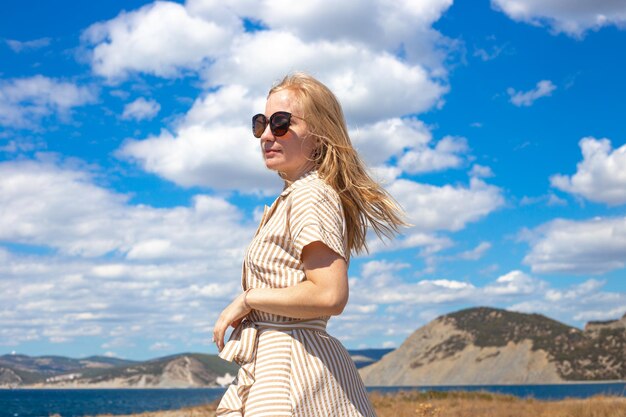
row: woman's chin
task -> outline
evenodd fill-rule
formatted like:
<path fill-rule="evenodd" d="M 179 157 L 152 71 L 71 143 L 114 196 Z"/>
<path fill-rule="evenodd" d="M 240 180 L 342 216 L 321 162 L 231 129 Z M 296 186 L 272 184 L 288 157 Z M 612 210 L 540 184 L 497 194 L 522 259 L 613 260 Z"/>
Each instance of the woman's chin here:
<path fill-rule="evenodd" d="M 267 168 L 274 171 L 278 171 L 280 168 L 280 163 L 277 162 L 279 161 L 275 161 L 272 159 L 265 159 L 265 163 L 266 167 Z"/>

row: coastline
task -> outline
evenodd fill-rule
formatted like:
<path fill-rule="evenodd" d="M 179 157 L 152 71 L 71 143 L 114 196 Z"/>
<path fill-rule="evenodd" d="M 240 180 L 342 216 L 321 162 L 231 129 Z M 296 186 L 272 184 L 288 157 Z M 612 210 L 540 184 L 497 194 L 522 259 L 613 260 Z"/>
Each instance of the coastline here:
<path fill-rule="evenodd" d="M 626 380 L 595 380 L 591 381 L 570 381 L 539 383 L 505 383 L 483 384 L 435 384 L 431 385 L 427 384 L 419 385 L 386 385 L 366 386 L 367 390 L 386 389 L 403 389 L 414 390 L 428 388 L 471 387 L 501 387 L 532 386 L 550 386 L 573 385 L 612 384 L 626 384 Z M 0 390 L 47 390 L 59 389 L 62 390 L 86 390 L 90 389 L 97 390 L 122 390 L 126 389 L 133 390 L 140 390 L 142 389 L 151 390 L 192 389 L 226 389 L 228 386 L 173 386 L 169 387 L 159 386 L 98 386 L 88 385 L 70 386 L 48 385 L 23 385 L 14 387 L 0 386 Z"/>

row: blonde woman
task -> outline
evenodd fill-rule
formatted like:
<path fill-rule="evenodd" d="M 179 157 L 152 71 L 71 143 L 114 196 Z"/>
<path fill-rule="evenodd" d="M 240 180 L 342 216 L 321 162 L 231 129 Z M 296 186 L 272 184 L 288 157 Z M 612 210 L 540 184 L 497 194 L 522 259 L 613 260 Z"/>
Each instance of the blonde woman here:
<path fill-rule="evenodd" d="M 340 103 L 327 87 L 309 75 L 298 73 L 286 77 L 269 92 L 264 113 L 255 115 L 252 120 L 253 135 L 258 138 L 267 168 L 276 171 L 285 182 L 284 190 L 264 213 L 259 227 L 244 256 L 242 279 L 243 292 L 221 314 L 215 324 L 213 337 L 222 358 L 242 365 L 237 377 L 218 405 L 217 416 L 291 416 L 308 417 L 331 416 L 376 416 L 354 364 L 345 348 L 325 331 L 330 316 L 341 314 L 348 300 L 348 264 L 351 254 L 366 250 L 366 232 L 370 225 L 379 236 L 392 236 L 403 223 L 401 211 L 384 189 L 369 177 L 362 162 L 351 144 Z M 228 343 L 224 345 L 224 335 L 229 326 L 235 327 Z"/>

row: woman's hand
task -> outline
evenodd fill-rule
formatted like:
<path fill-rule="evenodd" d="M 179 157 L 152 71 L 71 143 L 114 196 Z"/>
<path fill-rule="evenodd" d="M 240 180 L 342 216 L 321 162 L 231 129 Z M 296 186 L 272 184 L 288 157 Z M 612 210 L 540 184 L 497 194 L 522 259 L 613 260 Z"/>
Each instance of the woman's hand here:
<path fill-rule="evenodd" d="M 240 324 L 243 318 L 250 313 L 251 309 L 246 307 L 244 303 L 244 293 L 242 293 L 227 307 L 222 311 L 214 326 L 213 333 L 213 340 L 216 344 L 219 352 L 221 352 L 224 347 L 224 338 L 226 330 L 230 326 L 235 327 Z"/>

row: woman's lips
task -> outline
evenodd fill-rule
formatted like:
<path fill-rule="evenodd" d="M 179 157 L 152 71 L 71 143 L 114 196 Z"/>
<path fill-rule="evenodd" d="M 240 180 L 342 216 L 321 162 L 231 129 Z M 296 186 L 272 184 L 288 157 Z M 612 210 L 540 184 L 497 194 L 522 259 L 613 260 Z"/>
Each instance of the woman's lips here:
<path fill-rule="evenodd" d="M 265 150 L 265 155 L 268 156 L 274 155 L 280 153 L 280 151 L 279 150 L 269 149 L 267 150 Z"/>

